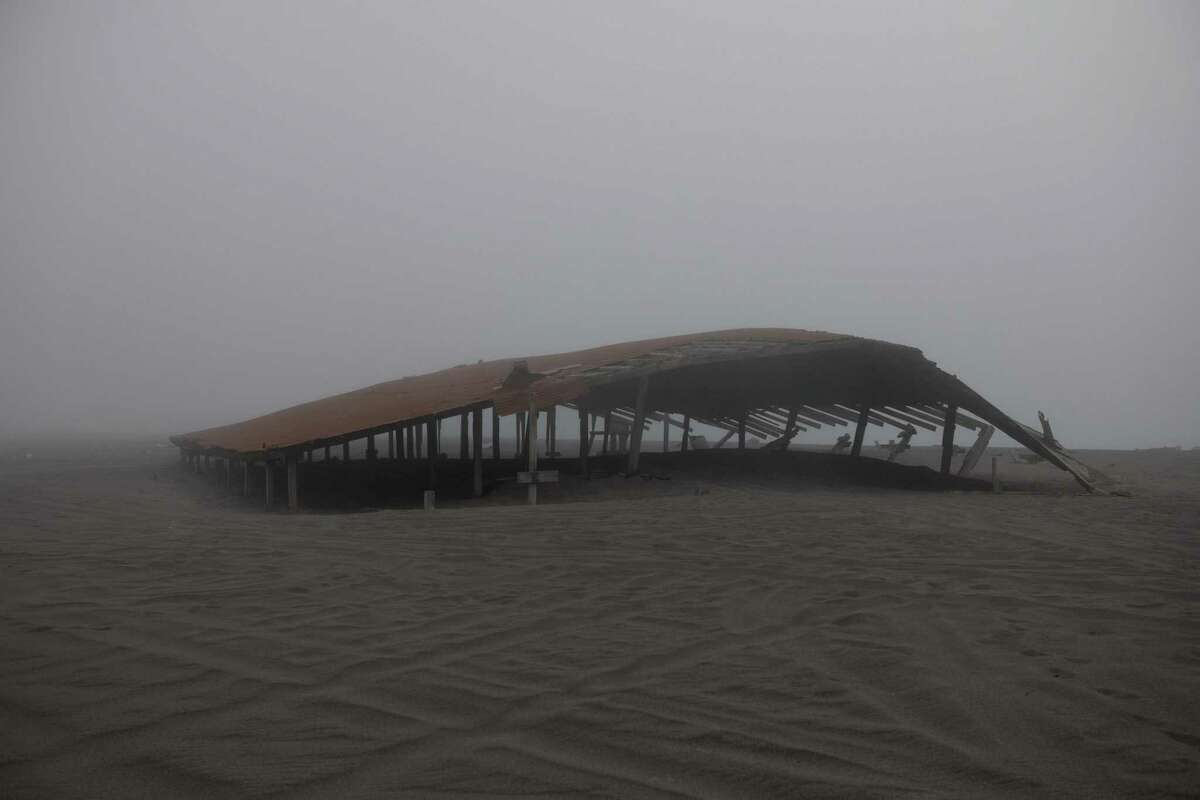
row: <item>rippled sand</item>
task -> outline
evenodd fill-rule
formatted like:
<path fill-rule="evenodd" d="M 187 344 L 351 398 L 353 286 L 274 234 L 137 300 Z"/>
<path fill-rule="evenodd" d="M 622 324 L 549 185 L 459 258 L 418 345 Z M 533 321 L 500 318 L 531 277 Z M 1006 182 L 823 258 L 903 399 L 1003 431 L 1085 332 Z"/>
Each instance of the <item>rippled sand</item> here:
<path fill-rule="evenodd" d="M 0 481 L 0 797 L 288 797 L 568 795 L 639 797 L 1194 797 L 1200 789 L 1200 495 L 1186 492 L 1118 498 L 713 486 L 701 497 L 674 493 L 635 501 L 331 515 L 261 513 L 228 499 L 160 454 L 100 463 L 7 468 Z"/>

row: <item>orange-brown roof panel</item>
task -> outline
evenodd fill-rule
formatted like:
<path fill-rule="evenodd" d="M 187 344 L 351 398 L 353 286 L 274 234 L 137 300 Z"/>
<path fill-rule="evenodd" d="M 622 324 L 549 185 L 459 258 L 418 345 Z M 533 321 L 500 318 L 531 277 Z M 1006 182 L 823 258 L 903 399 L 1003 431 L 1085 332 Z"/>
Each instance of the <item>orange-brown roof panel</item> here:
<path fill-rule="evenodd" d="M 587 386 L 612 380 L 610 368 L 621 367 L 623 377 L 633 373 L 628 370 L 651 372 L 690 364 L 732 359 L 747 355 L 748 348 L 764 355 L 779 349 L 793 350 L 811 344 L 856 340 L 849 335 L 797 329 L 759 328 L 716 331 L 615 344 L 572 352 L 481 362 L 391 381 L 298 405 L 245 421 L 171 437 L 180 446 L 247 453 L 327 442 L 354 434 L 493 403 L 501 414 L 524 408 L 531 396 L 542 405 L 569 401 L 583 395 Z M 516 364 L 525 361 L 534 381 L 508 391 L 502 386 Z"/>

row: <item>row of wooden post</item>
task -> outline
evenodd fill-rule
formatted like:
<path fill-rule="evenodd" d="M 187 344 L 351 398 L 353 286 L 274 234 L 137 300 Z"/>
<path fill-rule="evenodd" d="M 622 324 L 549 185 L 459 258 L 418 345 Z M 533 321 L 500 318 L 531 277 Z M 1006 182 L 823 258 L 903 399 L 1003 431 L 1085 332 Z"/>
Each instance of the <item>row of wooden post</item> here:
<path fill-rule="evenodd" d="M 420 423 L 387 430 L 387 452 L 390 459 L 426 459 L 429 465 L 428 482 L 431 487 L 436 484 L 440 433 L 440 419 L 426 420 L 424 436 L 420 435 Z M 473 461 L 473 495 L 481 497 L 483 488 L 483 408 L 476 408 L 461 414 L 459 458 Z M 518 412 L 516 416 L 518 459 L 526 459 L 530 473 L 537 472 L 539 411 L 532 402 L 528 412 Z M 628 453 L 627 474 L 638 473 L 649 383 L 648 376 L 638 381 Z M 579 411 L 579 473 L 585 476 L 589 473 L 588 462 L 597 415 L 588 413 L 582 406 Z M 945 409 L 941 474 L 949 475 L 957 417 L 957 406 L 950 405 Z M 299 507 L 298 452 L 285 453 L 288 507 L 293 510 Z M 851 454 L 860 457 L 866 428 L 871 415 L 870 405 L 862 405 L 859 411 Z M 556 454 L 556 406 L 546 410 L 546 452 Z M 273 504 L 274 478 L 269 461 L 264 461 L 264 500 L 268 508 Z M 500 417 L 492 413 L 492 459 L 500 460 Z M 604 414 L 605 424 L 602 453 L 609 451 L 612 434 L 612 411 Z M 193 460 L 197 473 L 201 468 L 201 457 L 206 471 L 209 467 L 210 455 L 181 453 L 181 458 Z M 736 431 L 739 450 L 746 447 L 746 418 L 744 414 L 739 420 Z M 671 416 L 663 414 L 663 452 L 669 451 Z M 685 453 L 689 448 L 690 418 L 684 415 L 681 449 Z M 250 463 L 243 460 L 243 495 L 250 493 Z M 367 459 L 377 458 L 375 434 L 367 435 Z M 225 458 L 227 486 L 232 489 L 232 459 Z M 342 460 L 349 461 L 349 440 L 342 442 Z M 530 484 L 530 500 L 536 502 L 536 481 Z M 793 417 L 789 416 L 786 435 L 794 433 Z M 324 447 L 324 459 L 330 459 L 329 445 Z M 312 449 L 305 452 L 306 461 L 312 462 Z"/>

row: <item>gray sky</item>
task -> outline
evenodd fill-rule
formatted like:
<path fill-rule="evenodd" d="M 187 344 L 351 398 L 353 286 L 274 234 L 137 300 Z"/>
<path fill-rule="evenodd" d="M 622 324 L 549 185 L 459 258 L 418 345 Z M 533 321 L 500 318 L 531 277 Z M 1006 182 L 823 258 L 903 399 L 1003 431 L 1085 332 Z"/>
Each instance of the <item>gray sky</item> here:
<path fill-rule="evenodd" d="M 25 2 L 0 3 L 0 434 L 19 435 L 50 428 L 174 432 L 228 422 L 343 389 L 483 358 L 550 352 L 650 336 L 737 326 L 782 326 L 832 330 L 914 345 L 1023 422 L 1044 408 L 1069 447 L 1200 445 L 1200 15 L 1196 3 L 735 3 L 731 2 L 563 3 Z"/>

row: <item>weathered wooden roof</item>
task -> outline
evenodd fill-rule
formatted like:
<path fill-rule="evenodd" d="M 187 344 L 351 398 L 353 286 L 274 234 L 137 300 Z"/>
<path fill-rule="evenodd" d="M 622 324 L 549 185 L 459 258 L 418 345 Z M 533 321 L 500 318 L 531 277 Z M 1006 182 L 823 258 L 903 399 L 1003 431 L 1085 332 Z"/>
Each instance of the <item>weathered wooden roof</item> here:
<path fill-rule="evenodd" d="M 953 404 L 980 417 L 1089 485 L 1087 476 L 1063 452 L 1047 444 L 1035 432 L 1008 417 L 952 375 L 940 370 L 916 348 L 843 334 L 795 329 L 760 328 L 717 331 L 622 343 L 571 352 L 482 362 L 394 380 L 298 405 L 241 422 L 173 436 L 171 441 L 181 447 L 216 452 L 250 454 L 327 445 L 489 405 L 500 414 L 567 403 L 594 410 L 627 406 L 638 378 L 653 375 L 648 408 L 689 414 L 698 419 L 725 419 L 743 411 L 796 403 L 860 405 Z"/>

